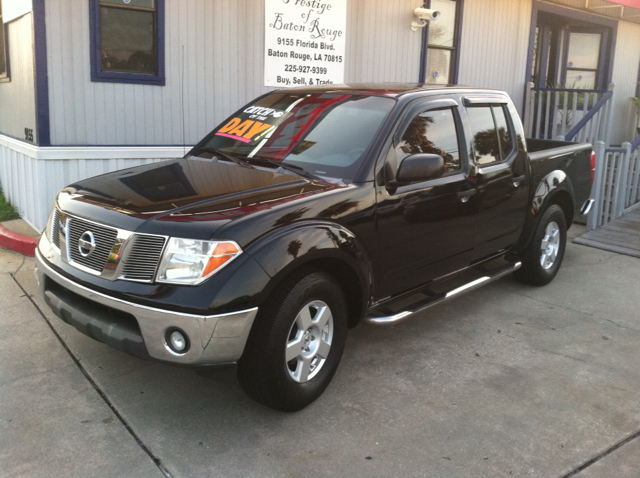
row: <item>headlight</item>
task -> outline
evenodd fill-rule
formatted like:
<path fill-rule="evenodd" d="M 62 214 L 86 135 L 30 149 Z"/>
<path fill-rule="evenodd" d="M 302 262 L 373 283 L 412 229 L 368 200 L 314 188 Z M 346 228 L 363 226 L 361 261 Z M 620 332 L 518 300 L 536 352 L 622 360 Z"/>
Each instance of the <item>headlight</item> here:
<path fill-rule="evenodd" d="M 157 275 L 157 282 L 191 285 L 199 284 L 228 264 L 243 251 L 234 241 L 209 241 L 175 238 L 170 238 L 162 258 Z"/>

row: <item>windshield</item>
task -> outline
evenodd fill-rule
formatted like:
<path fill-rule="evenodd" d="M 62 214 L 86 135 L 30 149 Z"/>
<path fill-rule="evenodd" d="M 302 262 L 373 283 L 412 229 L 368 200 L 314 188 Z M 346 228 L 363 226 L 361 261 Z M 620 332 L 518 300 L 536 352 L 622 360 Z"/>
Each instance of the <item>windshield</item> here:
<path fill-rule="evenodd" d="M 365 152 L 394 104 L 394 100 L 389 98 L 336 93 L 314 93 L 274 92 L 239 110 L 232 118 L 221 125 L 193 150 L 192 154 L 199 157 L 224 159 L 224 153 L 242 158 L 251 164 L 281 164 L 303 170 L 313 175 L 352 180 L 360 167 Z"/>

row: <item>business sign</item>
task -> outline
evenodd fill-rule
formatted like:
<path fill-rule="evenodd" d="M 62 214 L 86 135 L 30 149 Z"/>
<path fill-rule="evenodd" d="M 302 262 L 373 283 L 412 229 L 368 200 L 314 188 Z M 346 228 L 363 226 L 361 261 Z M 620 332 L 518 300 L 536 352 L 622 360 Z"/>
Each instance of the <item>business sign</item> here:
<path fill-rule="evenodd" d="M 345 40 L 347 0 L 265 0 L 265 70 L 264 85 L 278 87 L 344 83 Z"/>

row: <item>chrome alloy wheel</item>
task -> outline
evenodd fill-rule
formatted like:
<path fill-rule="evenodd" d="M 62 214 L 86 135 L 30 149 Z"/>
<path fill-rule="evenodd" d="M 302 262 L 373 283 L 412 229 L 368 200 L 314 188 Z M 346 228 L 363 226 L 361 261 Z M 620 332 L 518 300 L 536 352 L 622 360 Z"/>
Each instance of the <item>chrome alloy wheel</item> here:
<path fill-rule="evenodd" d="M 334 329 L 332 312 L 327 304 L 319 300 L 315 300 L 304 306 L 297 315 L 288 335 L 285 355 L 286 367 L 290 377 L 296 382 L 303 383 L 312 379 L 321 369 L 325 363 L 330 351 Z"/>
<path fill-rule="evenodd" d="M 557 257 L 560 245 L 561 236 L 559 227 L 557 223 L 553 221 L 550 221 L 545 230 L 545 234 L 541 242 L 541 246 L 540 263 L 543 269 L 547 270 L 553 267 Z"/>

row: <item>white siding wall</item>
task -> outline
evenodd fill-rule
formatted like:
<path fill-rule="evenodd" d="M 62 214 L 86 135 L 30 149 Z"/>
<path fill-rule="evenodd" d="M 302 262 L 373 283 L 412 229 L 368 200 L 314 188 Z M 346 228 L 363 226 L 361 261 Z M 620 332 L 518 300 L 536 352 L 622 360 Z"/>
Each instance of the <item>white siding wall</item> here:
<path fill-rule="evenodd" d="M 30 13 L 4 25 L 6 26 L 8 38 L 9 63 L 11 82 L 0 82 L 0 133 L 20 139 L 25 139 L 25 128 L 33 129 L 34 133 L 34 141 L 37 141 L 35 97 L 33 27 L 32 14 Z"/>
<path fill-rule="evenodd" d="M 264 0 L 166 0 L 166 86 L 154 86 L 90 82 L 89 40 L 90 36 L 88 2 L 75 0 L 47 0 L 46 7 L 52 145 L 178 145 L 183 143 L 181 109 L 184 104 L 186 143 L 193 144 L 236 109 L 256 96 L 270 89 L 263 86 Z M 379 81 L 417 81 L 418 75 L 421 33 L 409 31 L 413 10 L 420 2 L 416 0 L 348 0 L 347 38 L 345 78 L 346 82 Z M 182 57 L 184 45 L 184 101 L 182 97 Z"/>
<path fill-rule="evenodd" d="M 90 67 L 90 54 L 89 2 L 74 0 L 57 0 L 46 2 L 52 144 L 75 145 L 166 145 L 193 144 L 241 104 L 266 90 L 253 79 L 262 72 L 262 15 L 255 14 L 260 8 L 259 2 L 226 0 L 167 0 L 165 30 L 166 86 L 154 86 L 91 82 Z M 182 58 L 184 45 L 184 108 L 186 139 L 182 133 Z"/>
<path fill-rule="evenodd" d="M 347 26 L 347 56 L 345 72 L 345 82 L 417 82 L 419 77 L 420 56 L 422 31 L 412 32 L 410 28 L 411 23 L 415 18 L 412 11 L 422 4 L 422 0 L 347 0 L 349 8 Z"/>
<path fill-rule="evenodd" d="M 638 71 L 640 64 L 640 25 L 627 22 L 619 22 L 618 34 L 613 74 L 613 80 L 615 84 L 614 97 L 614 113 L 611 127 L 612 135 L 611 140 L 613 144 L 620 144 L 626 141 L 631 142 L 637 134 L 635 129 L 636 121 L 636 105 L 628 98 L 635 96 Z"/>
<path fill-rule="evenodd" d="M 466 0 L 464 6 L 459 77 L 459 83 L 464 85 L 502 89 L 509 93 L 521 114 L 524 100 L 524 92 L 526 73 L 526 66 L 531 20 L 532 0 Z"/>
<path fill-rule="evenodd" d="M 17 207 L 20 215 L 39 231 L 43 230 L 46 225 L 48 215 L 58 192 L 64 187 L 77 181 L 89 177 L 120 169 L 156 162 L 163 161 L 162 159 L 102 159 L 80 160 L 39 160 L 10 148 L 0 142 L 0 175 L 2 179 L 3 193 L 8 201 Z"/>

